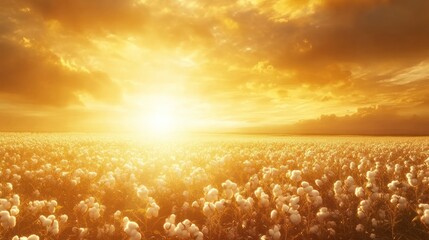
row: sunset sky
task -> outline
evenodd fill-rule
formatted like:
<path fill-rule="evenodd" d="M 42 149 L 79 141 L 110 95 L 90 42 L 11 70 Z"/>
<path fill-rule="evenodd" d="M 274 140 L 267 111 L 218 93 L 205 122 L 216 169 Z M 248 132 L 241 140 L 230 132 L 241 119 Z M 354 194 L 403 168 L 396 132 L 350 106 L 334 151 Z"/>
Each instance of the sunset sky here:
<path fill-rule="evenodd" d="M 170 128 L 178 131 L 343 134 L 429 134 L 429 0 L 167 0 L 0 0 L 0 131 L 143 131 Z"/>

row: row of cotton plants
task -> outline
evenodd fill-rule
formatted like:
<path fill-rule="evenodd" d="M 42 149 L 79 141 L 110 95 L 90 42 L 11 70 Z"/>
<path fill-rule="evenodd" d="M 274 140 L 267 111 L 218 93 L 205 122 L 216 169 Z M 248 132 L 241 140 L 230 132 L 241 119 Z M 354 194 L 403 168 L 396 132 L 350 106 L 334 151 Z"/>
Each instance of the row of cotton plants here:
<path fill-rule="evenodd" d="M 246 137 L 214 138 L 150 143 L 122 136 L 66 134 L 0 134 L 0 239 L 133 239 L 191 239 L 195 240 L 220 239 L 429 239 L 429 138 L 313 137 L 256 138 Z"/>

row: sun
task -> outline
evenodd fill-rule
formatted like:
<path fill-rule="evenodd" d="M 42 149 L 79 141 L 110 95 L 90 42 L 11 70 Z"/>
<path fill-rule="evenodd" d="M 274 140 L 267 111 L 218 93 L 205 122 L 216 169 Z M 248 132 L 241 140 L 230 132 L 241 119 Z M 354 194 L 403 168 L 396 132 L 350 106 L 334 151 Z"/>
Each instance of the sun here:
<path fill-rule="evenodd" d="M 134 126 L 134 130 L 140 134 L 145 132 L 145 136 L 154 137 L 162 137 L 162 138 L 171 136 L 178 132 L 179 129 L 181 128 L 179 119 L 179 108 L 177 102 L 179 101 L 170 96 L 153 96 L 153 97 L 145 99 L 137 110 L 133 115 L 135 116 Z"/>
<path fill-rule="evenodd" d="M 153 112 L 149 113 L 148 117 L 147 126 L 149 132 L 154 135 L 166 135 L 171 134 L 177 130 L 177 120 L 171 108 L 165 106 L 161 106 Z"/>

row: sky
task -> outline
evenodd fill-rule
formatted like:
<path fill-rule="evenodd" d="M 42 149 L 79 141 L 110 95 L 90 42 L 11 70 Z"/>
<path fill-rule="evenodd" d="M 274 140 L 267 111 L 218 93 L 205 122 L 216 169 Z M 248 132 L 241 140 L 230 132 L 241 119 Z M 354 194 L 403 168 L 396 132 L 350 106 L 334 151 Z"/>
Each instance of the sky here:
<path fill-rule="evenodd" d="M 0 0 L 0 131 L 80 131 L 87 132 L 132 131 L 162 131 L 323 134 L 429 135 L 429 1 L 424 0 L 159 0 Z"/>

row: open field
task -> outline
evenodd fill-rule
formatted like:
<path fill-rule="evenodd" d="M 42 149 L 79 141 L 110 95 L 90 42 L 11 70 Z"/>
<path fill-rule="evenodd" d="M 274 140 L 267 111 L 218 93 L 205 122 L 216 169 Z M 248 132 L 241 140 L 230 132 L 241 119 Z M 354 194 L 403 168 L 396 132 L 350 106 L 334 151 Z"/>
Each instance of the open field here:
<path fill-rule="evenodd" d="M 322 239 L 429 239 L 429 137 L 284 137 L 224 136 L 208 137 L 197 136 L 180 141 L 174 139 L 151 142 L 120 135 L 42 134 L 22 134 L 6 133 L 0 135 L 1 180 L 0 213 L 1 220 L 0 235 L 1 239 L 61 239 Z"/>

